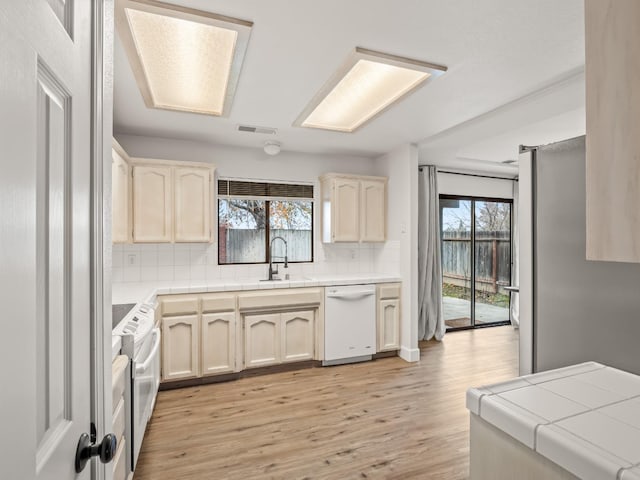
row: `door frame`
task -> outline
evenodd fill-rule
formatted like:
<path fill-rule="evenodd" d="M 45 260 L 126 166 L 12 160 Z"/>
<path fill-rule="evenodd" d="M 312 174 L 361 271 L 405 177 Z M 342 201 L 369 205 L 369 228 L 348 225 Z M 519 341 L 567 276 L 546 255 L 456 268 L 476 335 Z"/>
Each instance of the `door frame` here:
<path fill-rule="evenodd" d="M 518 214 L 519 240 L 518 250 L 519 260 L 519 375 L 526 375 L 536 372 L 536 368 L 533 347 L 536 334 L 534 320 L 535 293 L 533 287 L 533 281 L 535 273 L 535 265 L 533 261 L 535 257 L 535 244 L 534 240 L 536 228 L 535 222 L 536 214 L 536 177 L 537 147 L 527 147 L 521 146 L 518 159 L 519 173 L 519 210 Z"/>
<path fill-rule="evenodd" d="M 109 341 L 111 337 L 111 166 L 110 160 L 113 117 L 113 53 L 114 31 L 114 0 L 93 0 L 91 17 L 92 35 L 91 68 L 92 72 L 91 99 L 92 106 L 91 125 L 91 286 L 91 418 L 96 427 L 97 438 L 101 438 L 112 430 L 112 396 L 107 393 L 111 391 L 111 350 Z M 104 464 L 93 460 L 91 468 L 91 478 L 95 480 L 112 479 L 112 464 Z"/>
<path fill-rule="evenodd" d="M 470 325 L 461 327 L 447 328 L 447 332 L 466 330 L 507 325 L 511 325 L 511 306 L 512 298 L 509 294 L 509 319 L 488 323 L 476 324 L 475 319 L 476 296 L 475 291 L 476 270 L 475 259 L 475 242 L 476 224 L 475 203 L 479 201 L 484 202 L 506 203 L 511 205 L 509 214 L 510 242 L 510 252 L 509 260 L 510 276 L 511 278 L 513 267 L 513 223 L 514 218 L 513 205 L 513 199 L 481 196 L 448 194 L 439 194 L 438 199 L 458 200 L 471 201 L 471 207 L 470 217 L 471 225 L 470 250 L 471 279 L 470 280 L 471 287 L 470 312 Z M 440 223 L 440 234 L 442 238 L 442 209 L 439 207 Z M 442 271 L 442 276 L 441 281 L 443 284 L 444 271 Z M 444 242 L 441 237 L 440 242 Z"/>

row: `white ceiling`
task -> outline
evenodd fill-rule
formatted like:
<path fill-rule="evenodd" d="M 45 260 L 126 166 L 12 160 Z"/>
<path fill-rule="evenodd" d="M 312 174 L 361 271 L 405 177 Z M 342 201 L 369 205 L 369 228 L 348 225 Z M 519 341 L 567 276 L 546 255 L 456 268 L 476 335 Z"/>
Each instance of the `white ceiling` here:
<path fill-rule="evenodd" d="M 572 134 L 584 125 L 584 33 L 583 0 L 335 0 L 169 0 L 173 3 L 253 21 L 254 25 L 230 117 L 220 118 L 145 108 L 120 41 L 116 38 L 115 53 L 114 132 L 155 136 L 259 148 L 267 138 L 282 142 L 283 150 L 320 153 L 377 156 L 408 142 L 418 143 L 422 154 L 430 155 L 443 164 L 456 159 L 476 159 L 478 167 L 512 158 L 513 146 L 522 143 L 548 143 Z M 349 134 L 291 127 L 294 120 L 354 47 L 358 46 L 449 66 L 448 72 L 395 105 L 355 133 Z M 278 128 L 276 137 L 235 131 L 238 123 Z"/>

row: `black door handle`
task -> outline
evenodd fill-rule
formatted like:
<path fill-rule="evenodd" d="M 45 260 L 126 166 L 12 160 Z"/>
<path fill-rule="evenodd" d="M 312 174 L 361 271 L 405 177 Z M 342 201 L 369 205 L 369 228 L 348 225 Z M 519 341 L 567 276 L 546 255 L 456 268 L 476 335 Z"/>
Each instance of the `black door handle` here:
<path fill-rule="evenodd" d="M 80 473 L 85 467 L 88 461 L 95 456 L 99 456 L 102 463 L 108 463 L 112 461 L 117 448 L 117 440 L 114 434 L 107 434 L 99 444 L 92 444 L 90 435 L 86 433 L 83 433 L 79 440 L 76 452 L 75 465 L 76 473 Z"/>

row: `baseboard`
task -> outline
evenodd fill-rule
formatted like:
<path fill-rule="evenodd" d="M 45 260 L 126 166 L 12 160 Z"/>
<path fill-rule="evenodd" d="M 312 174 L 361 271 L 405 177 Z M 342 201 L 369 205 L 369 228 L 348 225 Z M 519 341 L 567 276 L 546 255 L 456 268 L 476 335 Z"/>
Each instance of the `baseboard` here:
<path fill-rule="evenodd" d="M 399 355 L 402 359 L 408 362 L 418 362 L 420 359 L 420 352 L 419 348 L 410 349 L 402 345 L 400 350 Z"/>

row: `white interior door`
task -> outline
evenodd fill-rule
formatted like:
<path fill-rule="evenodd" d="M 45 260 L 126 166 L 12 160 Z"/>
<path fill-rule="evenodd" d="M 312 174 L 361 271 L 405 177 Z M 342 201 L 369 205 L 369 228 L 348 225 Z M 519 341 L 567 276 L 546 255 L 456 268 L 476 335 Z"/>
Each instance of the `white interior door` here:
<path fill-rule="evenodd" d="M 22 0 L 0 2 L 0 141 L 2 148 L 0 182 L 0 296 L 3 332 L 0 416 L 3 433 L 0 437 L 0 478 L 49 480 L 90 479 L 89 467 L 80 475 L 75 474 L 75 453 L 80 434 L 90 430 L 90 321 L 90 262 L 91 60 L 91 2 L 87 0 Z"/>

